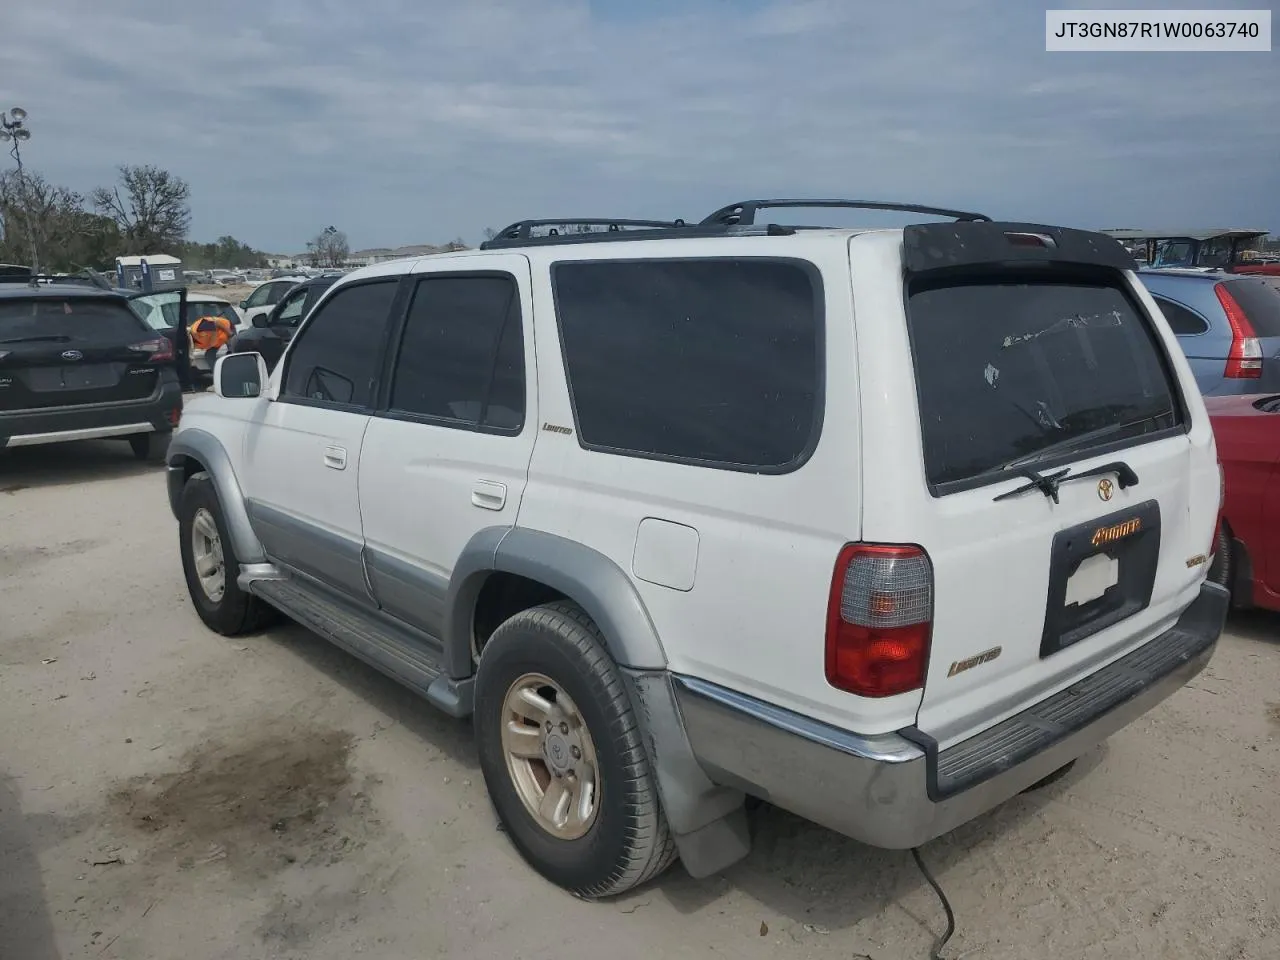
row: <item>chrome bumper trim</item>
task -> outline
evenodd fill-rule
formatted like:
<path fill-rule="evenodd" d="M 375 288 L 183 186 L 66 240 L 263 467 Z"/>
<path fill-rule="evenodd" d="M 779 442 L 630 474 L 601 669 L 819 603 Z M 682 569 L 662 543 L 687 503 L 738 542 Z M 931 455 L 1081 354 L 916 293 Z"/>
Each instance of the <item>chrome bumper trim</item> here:
<path fill-rule="evenodd" d="M 11 447 L 27 446 L 83 440 L 108 438 L 155 432 L 155 428 L 151 423 L 145 422 L 70 430 L 46 432 L 9 436 L 6 446 Z"/>
<path fill-rule="evenodd" d="M 862 737 L 704 681 L 674 676 L 677 699 L 695 757 L 713 782 L 749 793 L 815 822 L 870 845 L 898 849 L 914 847 L 951 830 L 989 810 L 1082 755 L 1177 691 L 1204 668 L 1215 650 L 1227 608 L 1226 592 L 1208 583 L 1174 628 L 1135 652 L 1172 640 L 1170 633 L 1196 631 L 1203 642 L 1132 690 L 1128 697 L 1062 731 L 1058 738 L 1025 756 L 992 754 L 986 775 L 951 794 L 940 794 L 937 782 L 937 754 L 926 744 L 924 750 L 900 736 Z"/>

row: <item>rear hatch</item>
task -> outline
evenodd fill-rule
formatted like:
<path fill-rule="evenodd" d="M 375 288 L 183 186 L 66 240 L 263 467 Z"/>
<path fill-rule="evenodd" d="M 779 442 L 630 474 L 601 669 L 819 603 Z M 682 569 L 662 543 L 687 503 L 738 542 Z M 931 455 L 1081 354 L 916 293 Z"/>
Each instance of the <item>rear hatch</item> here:
<path fill-rule="evenodd" d="M 915 413 L 920 433 L 893 455 L 925 482 L 889 483 L 868 463 L 864 539 L 920 545 L 932 564 L 934 587 L 930 653 L 916 725 L 945 748 L 1059 690 L 1167 628 L 1194 598 L 1206 568 L 1218 502 L 1218 476 L 1211 432 L 1197 399 L 1182 389 L 1190 370 L 1146 293 L 1127 270 L 1133 265 L 1115 242 L 1095 234 L 1006 224 L 966 223 L 907 228 L 905 317 L 911 364 L 884 382 L 896 401 Z"/>
<path fill-rule="evenodd" d="M 150 329 L 129 309 L 124 300 L 110 297 L 37 297 L 0 299 L 0 413 L 146 399 L 156 392 L 161 368 L 173 361 L 172 344 Z"/>

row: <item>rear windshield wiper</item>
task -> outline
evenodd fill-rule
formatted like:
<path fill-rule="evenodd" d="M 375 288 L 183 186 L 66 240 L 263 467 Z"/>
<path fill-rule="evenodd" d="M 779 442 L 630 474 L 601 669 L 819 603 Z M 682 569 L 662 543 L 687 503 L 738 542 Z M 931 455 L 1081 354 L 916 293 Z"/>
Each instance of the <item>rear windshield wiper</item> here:
<path fill-rule="evenodd" d="M 1103 426 L 1044 446 L 1032 454 L 1008 462 L 996 469 L 1014 470 L 1050 457 L 1057 453 L 1069 452 L 1078 447 L 1084 446 L 1168 415 L 1167 413 L 1161 413 L 1131 421 Z"/>
<path fill-rule="evenodd" d="M 64 335 L 37 335 L 35 336 L 19 337 L 4 339 L 0 340 L 0 343 L 6 344 L 36 342 L 66 342 L 71 340 L 71 337 Z"/>
<path fill-rule="evenodd" d="M 1069 466 L 1050 474 L 1044 474 L 1026 466 L 1015 469 L 1013 472 L 1029 479 L 1030 483 L 992 498 L 994 502 L 1012 498 L 1036 488 L 1055 503 L 1059 503 L 1059 486 L 1065 482 L 1101 476 L 1112 473 L 1116 474 L 1119 487 L 1125 489 L 1138 484 L 1139 479 L 1135 471 L 1124 461 L 1114 461 L 1073 475 Z"/>

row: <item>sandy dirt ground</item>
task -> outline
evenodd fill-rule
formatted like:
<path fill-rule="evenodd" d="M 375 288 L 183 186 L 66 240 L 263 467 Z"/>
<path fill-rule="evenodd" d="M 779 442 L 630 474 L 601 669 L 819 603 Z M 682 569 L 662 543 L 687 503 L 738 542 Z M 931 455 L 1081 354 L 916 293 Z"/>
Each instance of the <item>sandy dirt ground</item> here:
<path fill-rule="evenodd" d="M 677 867 L 658 881 L 615 902 L 581 903 L 547 884 L 525 867 L 495 823 L 474 758 L 470 728 L 440 715 L 379 675 L 295 626 L 230 641 L 206 632 L 188 606 L 161 471 L 135 464 L 124 445 L 105 442 L 0 453 L 0 958 L 7 960 L 214 960 L 218 958 L 511 958 L 557 960 L 724 957 L 904 960 L 926 957 L 945 920 L 907 854 L 869 849 L 768 807 L 754 813 L 755 851 L 721 877 L 697 883 Z M 1177 958 L 1272 960 L 1280 946 L 1280 617 L 1236 618 L 1208 670 L 1189 687 L 1086 758 L 1061 781 L 1009 804 L 923 849 L 956 908 L 959 929 L 944 955 L 995 960 Z"/>

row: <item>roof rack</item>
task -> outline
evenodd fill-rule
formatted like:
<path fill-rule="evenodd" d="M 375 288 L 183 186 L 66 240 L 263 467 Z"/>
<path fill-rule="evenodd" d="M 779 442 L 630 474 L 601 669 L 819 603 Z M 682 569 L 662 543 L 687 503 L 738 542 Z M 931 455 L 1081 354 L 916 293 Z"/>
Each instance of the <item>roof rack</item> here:
<path fill-rule="evenodd" d="M 567 239 L 606 233 L 676 229 L 686 226 L 683 218 L 670 221 L 637 219 L 573 218 L 533 219 L 519 221 L 506 227 L 489 240 L 481 244 L 481 250 L 510 245 L 511 241 L 540 243 L 553 242 L 562 242 Z M 534 230 L 543 227 L 549 228 L 546 233 L 535 235 Z"/>
<path fill-rule="evenodd" d="M 754 225 L 757 211 L 764 209 L 783 208 L 830 208 L 863 209 L 896 211 L 946 217 L 959 221 L 991 221 L 990 217 L 983 214 L 917 204 L 843 199 L 770 199 L 745 201 L 723 207 L 702 220 L 700 225 Z"/>

